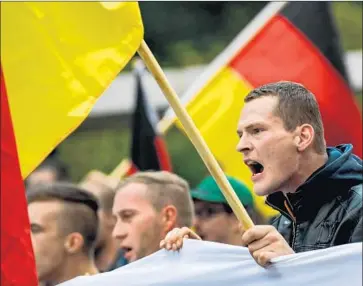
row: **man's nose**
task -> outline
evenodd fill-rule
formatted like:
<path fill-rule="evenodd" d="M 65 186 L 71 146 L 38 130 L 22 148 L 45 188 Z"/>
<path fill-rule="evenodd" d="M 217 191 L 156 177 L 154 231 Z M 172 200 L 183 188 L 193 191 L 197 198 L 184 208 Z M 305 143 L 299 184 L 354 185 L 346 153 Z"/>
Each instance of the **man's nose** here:
<path fill-rule="evenodd" d="M 193 226 L 194 228 L 198 228 L 200 224 L 200 218 L 197 216 L 195 216 L 193 222 Z"/>
<path fill-rule="evenodd" d="M 126 238 L 127 234 L 127 229 L 122 222 L 118 220 L 115 225 L 113 229 L 112 236 L 117 239 L 120 240 L 122 240 Z"/>
<path fill-rule="evenodd" d="M 31 239 L 32 247 L 34 248 L 36 243 L 35 240 L 34 236 L 31 232 Z"/>
<path fill-rule="evenodd" d="M 251 143 L 249 141 L 247 136 L 243 135 L 244 136 L 241 136 L 238 143 L 236 147 L 236 150 L 244 155 L 250 151 L 251 151 L 252 147 Z"/>

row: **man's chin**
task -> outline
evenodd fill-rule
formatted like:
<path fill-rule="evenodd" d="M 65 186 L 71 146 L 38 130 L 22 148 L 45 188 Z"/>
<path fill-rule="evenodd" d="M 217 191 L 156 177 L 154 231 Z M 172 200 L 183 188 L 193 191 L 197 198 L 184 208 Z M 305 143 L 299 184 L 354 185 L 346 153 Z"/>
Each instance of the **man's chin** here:
<path fill-rule="evenodd" d="M 124 257 L 127 261 L 129 263 L 133 262 L 137 260 L 138 260 L 137 254 L 136 256 L 135 253 L 130 252 L 126 253 L 128 252 L 124 253 Z"/>
<path fill-rule="evenodd" d="M 148 255 L 152 255 L 150 254 L 155 253 L 153 252 L 149 254 L 132 254 L 134 255 L 130 256 L 130 260 L 128 260 L 129 263 L 134 262 L 148 256 Z"/>
<path fill-rule="evenodd" d="M 126 257 L 127 262 L 130 263 L 134 262 L 138 260 L 138 258 L 134 257 L 132 258 L 127 259 Z"/>
<path fill-rule="evenodd" d="M 258 183 L 254 185 L 253 189 L 254 193 L 258 196 L 267 196 L 271 193 L 269 188 Z"/>

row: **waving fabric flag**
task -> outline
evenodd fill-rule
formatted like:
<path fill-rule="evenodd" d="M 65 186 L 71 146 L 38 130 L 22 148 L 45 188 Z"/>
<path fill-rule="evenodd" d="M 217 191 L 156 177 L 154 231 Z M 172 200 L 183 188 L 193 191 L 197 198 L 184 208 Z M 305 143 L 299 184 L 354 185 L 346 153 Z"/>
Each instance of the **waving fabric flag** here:
<path fill-rule="evenodd" d="M 243 163 L 241 157 L 235 150 L 238 140 L 236 133 L 237 122 L 243 105 L 243 99 L 252 88 L 271 82 L 284 80 L 300 82 L 315 94 L 321 109 L 327 142 L 330 146 L 345 143 L 352 143 L 356 154 L 362 157 L 362 117 L 347 81 L 338 36 L 330 10 L 330 2 L 291 2 L 286 4 L 282 2 L 271 2 L 256 17 L 212 63 L 187 91 L 182 98 L 186 105 L 188 111 L 214 155 L 224 168 L 227 174 L 242 180 L 252 189 L 251 172 Z M 176 120 L 174 113 L 170 109 L 161 122 L 164 126 Z M 265 207 L 263 199 L 257 197 L 257 207 L 267 214 L 274 214 L 269 209 Z"/>
<path fill-rule="evenodd" d="M 138 3 L 60 2 L 3 2 L 1 6 L 1 61 L 6 84 L 23 179 L 64 139 L 86 118 L 98 98 L 135 53 L 143 37 L 143 28 Z"/>
<path fill-rule="evenodd" d="M 38 284 L 37 279 L 33 252 L 29 234 L 30 232 L 24 186 L 18 162 L 18 157 L 7 97 L 6 89 L 2 71 L 0 71 L 1 99 L 1 285 L 7 286 L 14 285 L 24 285 L 34 286 Z M 21 265 L 21 272 L 18 266 Z"/>
<path fill-rule="evenodd" d="M 144 87 L 143 80 L 144 76 L 147 71 L 142 61 L 140 60 L 135 62 L 135 70 L 134 70 L 136 82 L 136 104 L 133 116 L 132 126 L 131 158 L 132 156 L 132 171 L 143 170 L 161 170 L 170 171 L 172 170 L 171 163 L 165 142 L 157 128 L 157 124 L 159 120 L 156 112 L 150 104 L 149 101 L 147 91 Z"/>
<path fill-rule="evenodd" d="M 1 285 L 32 286 L 38 285 L 30 239 L 30 231 L 23 179 L 64 139 L 86 118 L 97 99 L 131 58 L 139 46 L 143 37 L 143 27 L 138 3 L 62 2 L 1 2 L 1 9 Z"/>
<path fill-rule="evenodd" d="M 242 285 L 255 286 L 280 286 L 303 285 L 336 286 L 345 285 L 349 280 L 349 286 L 362 286 L 362 243 L 358 243 L 295 254 L 277 258 L 267 269 L 256 264 L 246 248 L 217 243 L 187 240 L 180 253 L 163 250 L 111 272 L 90 276 L 82 276 L 61 284 L 58 286 L 98 286 L 102 285 L 113 286 L 142 286 L 147 285 L 170 286 L 199 286 L 203 285 L 218 286 L 238 286 Z"/>

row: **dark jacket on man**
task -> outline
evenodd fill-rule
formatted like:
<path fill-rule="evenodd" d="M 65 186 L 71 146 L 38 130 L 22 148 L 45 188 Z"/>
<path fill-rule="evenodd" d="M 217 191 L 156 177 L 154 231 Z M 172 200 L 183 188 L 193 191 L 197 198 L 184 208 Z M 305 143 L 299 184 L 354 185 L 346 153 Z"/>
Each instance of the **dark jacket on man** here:
<path fill-rule="evenodd" d="M 358 157 L 352 154 L 353 145 L 347 144 L 327 149 L 329 158 L 326 164 L 311 175 L 307 181 L 299 187 L 295 193 L 289 193 L 286 197 L 280 192 L 268 195 L 266 203 L 281 213 L 272 223 L 283 236 L 295 252 L 300 252 L 326 248 L 338 245 L 356 242 L 361 242 L 363 237 L 362 218 L 362 160 Z"/>

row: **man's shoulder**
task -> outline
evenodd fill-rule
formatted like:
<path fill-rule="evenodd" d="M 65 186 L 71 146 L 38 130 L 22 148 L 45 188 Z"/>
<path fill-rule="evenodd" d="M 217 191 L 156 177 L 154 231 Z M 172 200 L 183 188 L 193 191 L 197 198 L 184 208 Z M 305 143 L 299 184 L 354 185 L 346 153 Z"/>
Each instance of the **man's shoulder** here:
<path fill-rule="evenodd" d="M 358 184 L 350 188 L 347 198 L 347 204 L 346 206 L 348 211 L 355 209 L 362 209 L 363 202 L 362 201 L 362 184 Z"/>
<path fill-rule="evenodd" d="M 363 184 L 359 184 L 357 185 L 356 185 L 352 187 L 351 186 L 351 191 L 355 193 L 355 194 L 361 198 L 362 198 L 362 192 Z"/>
<path fill-rule="evenodd" d="M 363 226 L 362 217 L 363 213 L 362 208 L 362 184 L 358 184 L 350 188 L 348 194 L 347 199 L 339 201 L 344 210 L 344 215 L 339 223 L 338 231 L 335 235 L 333 244 L 336 245 L 342 244 L 350 242 L 361 242 L 363 237 Z"/>

